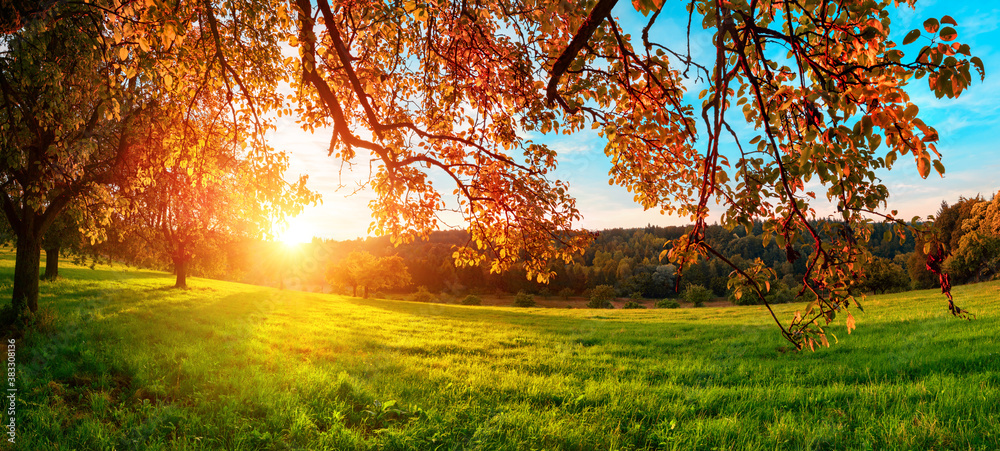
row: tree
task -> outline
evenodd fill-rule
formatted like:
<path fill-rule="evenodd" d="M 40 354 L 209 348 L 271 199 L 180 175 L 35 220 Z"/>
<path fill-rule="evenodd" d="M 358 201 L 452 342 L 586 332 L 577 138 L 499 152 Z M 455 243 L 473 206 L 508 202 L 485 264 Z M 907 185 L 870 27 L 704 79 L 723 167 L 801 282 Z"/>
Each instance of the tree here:
<path fill-rule="evenodd" d="M 910 287 L 910 280 L 906 270 L 902 267 L 891 260 L 879 257 L 874 257 L 868 265 L 866 281 L 857 287 L 864 292 L 881 293 L 905 291 Z"/>
<path fill-rule="evenodd" d="M 301 176 L 297 183 L 286 183 L 283 176 L 288 164 L 287 156 L 270 148 L 254 128 L 240 117 L 229 114 L 225 101 L 213 95 L 214 90 L 208 88 L 189 101 L 161 109 L 162 113 L 152 124 L 153 129 L 133 178 L 141 182 L 131 189 L 122 189 L 121 194 L 129 201 L 126 211 L 133 221 L 131 232 L 146 242 L 149 248 L 158 252 L 171 261 L 176 277 L 175 288 L 185 288 L 189 265 L 199 252 L 213 252 L 205 246 L 239 238 L 257 238 L 269 232 L 274 222 L 297 212 L 303 204 L 315 201 L 317 196 L 305 187 L 306 178 Z"/>
<path fill-rule="evenodd" d="M 613 287 L 609 285 L 598 285 L 591 290 L 590 294 L 590 298 L 587 304 L 587 308 L 614 308 L 611 302 L 615 297 L 615 291 Z"/>
<path fill-rule="evenodd" d="M 68 208 L 59 214 L 53 223 L 44 234 L 41 241 L 41 247 L 45 252 L 46 256 L 45 263 L 45 269 L 42 279 L 47 280 L 54 280 L 58 278 L 58 271 L 59 257 L 68 253 L 74 253 L 79 254 L 83 252 L 85 242 L 88 238 L 81 232 L 81 224 L 85 223 L 84 213 L 81 209 Z"/>
<path fill-rule="evenodd" d="M 984 77 L 982 61 L 957 40 L 956 22 L 952 17 L 932 18 L 897 42 L 891 38 L 887 7 L 905 2 L 799 0 L 795 2 L 696 0 L 685 3 L 689 21 L 711 31 L 712 60 L 696 61 L 689 50 L 654 41 L 655 36 L 684 36 L 684 31 L 650 34 L 669 2 L 634 1 L 635 8 L 649 19 L 638 37 L 625 32 L 610 12 L 617 0 L 558 4 L 524 1 L 507 4 L 454 2 L 431 7 L 417 3 L 351 3 L 331 8 L 327 0 L 297 0 L 300 56 L 301 117 L 307 126 L 332 124 L 331 155 L 350 162 L 359 148 L 371 153 L 378 164 L 370 186 L 376 190 L 374 231 L 408 239 L 438 225 L 434 212 L 447 206 L 421 166 L 444 172 L 455 184 L 458 208 L 469 222 L 474 244 L 455 253 L 459 263 L 476 264 L 493 255 L 492 270 L 502 270 L 519 258 L 526 261 L 527 276 L 545 280 L 550 258 L 568 259 L 589 237 L 571 232 L 579 215 L 563 184 L 544 177 L 555 164 L 555 152 L 527 140 L 518 131 L 571 132 L 593 126 L 609 141 L 604 152 L 613 160 L 612 181 L 627 187 L 644 207 L 691 217 L 695 224 L 690 232 L 671 242 L 665 255 L 681 272 L 709 254 L 727 262 L 704 238 L 710 200 L 727 205 L 721 221 L 730 228 L 762 223 L 761 241 L 777 240 L 791 262 L 801 257 L 799 246 L 811 247 L 803 288 L 817 300 L 786 325 L 770 312 L 785 337 L 799 348 L 826 341 L 821 322 L 858 303 L 850 291 L 871 255 L 865 248 L 874 214 L 896 222 L 895 214 L 878 213 L 887 206 L 888 190 L 874 171 L 892 167 L 900 156 L 912 155 L 920 177 L 945 171 L 936 148 L 938 132 L 922 120 L 906 89 L 911 80 L 925 79 L 936 96 L 958 97 L 972 82 L 972 70 Z M 817 223 L 811 200 L 819 197 L 805 185 L 815 179 L 838 205 L 842 223 Z M 686 100 L 684 82 L 694 76 L 708 85 L 694 104 Z M 734 132 L 732 107 L 757 131 L 750 139 Z M 735 275 L 749 281 L 752 294 L 764 300 L 765 286 L 738 267 Z M 723 153 L 722 139 L 733 137 L 735 153 Z M 964 313 L 949 298 L 949 307 L 956 316 Z M 371 137 L 354 132 L 369 129 Z"/>
<path fill-rule="evenodd" d="M 404 286 L 410 283 L 410 275 L 400 256 L 394 256 L 382 257 L 378 258 L 367 252 L 354 251 L 348 254 L 344 259 L 337 263 L 331 263 L 327 270 L 327 279 L 331 285 L 346 285 L 352 287 L 353 296 L 357 297 L 359 288 L 361 288 L 363 298 L 367 298 L 370 290 L 376 291 Z"/>
<path fill-rule="evenodd" d="M 957 244 L 953 248 L 952 253 L 944 263 L 948 270 L 960 278 L 978 281 L 996 274 L 1000 271 L 1000 196 L 994 195 L 989 202 L 983 201 L 975 202 L 959 225 L 962 233 L 954 232 L 958 237 Z"/>
<path fill-rule="evenodd" d="M 700 285 L 689 285 L 685 290 L 684 297 L 688 302 L 692 302 L 694 307 L 700 307 L 704 306 L 704 303 L 711 300 L 713 293 L 708 289 Z"/>
<path fill-rule="evenodd" d="M 179 97 L 172 89 L 174 80 L 190 78 L 202 81 L 185 85 L 200 90 L 221 86 L 233 114 L 253 124 L 262 134 L 267 125 L 260 115 L 278 105 L 281 96 L 259 87 L 272 86 L 277 79 L 267 72 L 253 70 L 280 57 L 273 40 L 278 20 L 264 2 L 180 2 L 168 8 L 153 2 L 67 2 L 58 0 L 32 3 L 17 1 L 0 7 L 4 14 L 0 26 L 0 137 L 0 202 L 18 243 L 12 301 L 17 316 L 37 309 L 40 238 L 71 201 L 88 196 L 113 204 L 112 182 L 117 189 L 135 182 L 122 175 L 136 173 L 125 165 L 137 162 L 128 156 L 143 145 L 144 131 L 152 119 L 149 114 L 161 100 Z M 193 26 L 211 29 L 183 46 L 187 31 Z M 183 58 L 197 52 L 202 58 Z"/>
<path fill-rule="evenodd" d="M 102 18 L 88 9 L 67 5 L 59 11 L 59 20 L 29 21 L 15 33 L 0 37 L 4 50 L 0 59 L 0 202 L 16 241 L 16 257 L 12 303 L 16 314 L 37 310 L 40 248 L 42 237 L 60 214 L 73 200 L 85 195 L 97 195 L 101 185 L 108 182 L 120 164 L 120 157 L 135 145 L 129 136 L 136 99 L 122 84 L 108 78 L 107 74 L 114 72 L 100 24 Z"/>

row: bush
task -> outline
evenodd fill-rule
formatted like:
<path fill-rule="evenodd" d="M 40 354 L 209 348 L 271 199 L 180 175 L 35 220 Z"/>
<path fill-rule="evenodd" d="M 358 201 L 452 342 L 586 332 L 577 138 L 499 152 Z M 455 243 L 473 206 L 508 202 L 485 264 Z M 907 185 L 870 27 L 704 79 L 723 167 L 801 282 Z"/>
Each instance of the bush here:
<path fill-rule="evenodd" d="M 478 296 L 474 295 L 467 295 L 461 302 L 462 305 L 478 306 L 482 305 L 482 301 Z"/>
<path fill-rule="evenodd" d="M 615 296 L 615 292 L 613 287 L 609 285 L 599 285 L 590 290 L 590 300 L 586 306 L 590 308 L 613 308 L 611 301 Z"/>
<path fill-rule="evenodd" d="M 771 291 L 766 297 L 767 301 L 772 304 L 781 304 L 790 303 L 795 300 L 795 292 L 785 286 L 780 286 L 776 289 Z"/>
<path fill-rule="evenodd" d="M 411 294 L 407 299 L 408 301 L 415 302 L 419 302 L 428 303 L 436 301 L 436 296 L 429 292 L 426 287 L 420 286 L 415 293 Z"/>
<path fill-rule="evenodd" d="M 736 299 L 735 291 L 730 291 L 727 297 L 729 301 L 735 305 L 739 305 L 743 306 L 748 305 L 760 305 L 762 303 L 754 291 L 748 287 L 743 287 L 741 297 Z"/>
<path fill-rule="evenodd" d="M 515 296 L 514 300 L 513 305 L 517 307 L 535 307 L 535 302 L 533 296 L 523 291 L 519 291 Z"/>
<path fill-rule="evenodd" d="M 633 301 L 628 301 L 623 305 L 622 309 L 644 309 L 647 308 L 643 305 L 637 302 Z"/>
<path fill-rule="evenodd" d="M 558 292 L 558 296 L 560 296 L 563 300 L 567 300 L 574 295 L 574 291 L 572 289 L 568 288 L 563 288 Z"/>
<path fill-rule="evenodd" d="M 659 301 L 655 303 L 656 308 L 676 309 L 680 307 L 680 303 L 678 301 L 671 299 L 664 299 Z"/>
<path fill-rule="evenodd" d="M 632 292 L 630 295 L 630 299 L 634 301 L 638 301 L 643 299 L 642 293 L 637 291 L 636 292 Z"/>
<path fill-rule="evenodd" d="M 703 286 L 696 284 L 686 286 L 684 297 L 686 300 L 693 303 L 695 308 L 704 306 L 704 303 L 712 299 L 712 292 Z"/>
<path fill-rule="evenodd" d="M 782 304 L 794 302 L 796 293 L 782 282 L 780 282 L 776 285 L 772 285 L 770 291 L 765 294 L 765 300 L 770 304 Z M 740 299 L 736 299 L 735 295 L 732 291 L 728 297 L 729 301 L 736 305 L 758 305 L 762 304 L 754 291 L 748 288 L 744 288 Z"/>

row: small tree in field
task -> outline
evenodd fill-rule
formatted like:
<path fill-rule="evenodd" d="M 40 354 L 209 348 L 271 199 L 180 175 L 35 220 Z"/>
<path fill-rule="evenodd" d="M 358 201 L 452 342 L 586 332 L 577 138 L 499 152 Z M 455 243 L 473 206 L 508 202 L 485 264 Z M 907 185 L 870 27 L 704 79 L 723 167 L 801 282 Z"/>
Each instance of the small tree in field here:
<path fill-rule="evenodd" d="M 613 308 L 611 300 L 615 298 L 615 291 L 613 287 L 609 285 L 598 285 L 591 290 L 590 295 L 590 300 L 586 306 L 590 308 Z"/>
<path fill-rule="evenodd" d="M 359 287 L 362 292 L 362 297 L 367 298 L 370 290 L 375 291 L 400 287 L 410 283 L 411 277 L 400 256 L 391 256 L 378 258 L 367 252 L 355 252 L 349 254 L 340 262 L 328 265 L 327 274 L 327 279 L 330 284 L 345 285 L 352 287 L 353 295 L 357 298 Z"/>
<path fill-rule="evenodd" d="M 536 303 L 532 295 L 523 291 L 516 293 L 513 305 L 517 307 L 535 307 Z"/>
<path fill-rule="evenodd" d="M 687 301 L 692 302 L 695 307 L 701 307 L 712 298 L 712 292 L 703 286 L 701 285 L 694 284 L 692 285 L 688 285 L 684 292 L 684 296 Z"/>

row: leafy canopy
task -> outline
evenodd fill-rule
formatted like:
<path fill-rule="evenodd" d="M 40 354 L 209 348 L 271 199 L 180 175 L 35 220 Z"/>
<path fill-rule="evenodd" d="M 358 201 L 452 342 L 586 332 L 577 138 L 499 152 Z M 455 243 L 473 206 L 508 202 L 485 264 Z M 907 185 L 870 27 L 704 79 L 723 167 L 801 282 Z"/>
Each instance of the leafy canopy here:
<path fill-rule="evenodd" d="M 611 182 L 627 187 L 642 206 L 690 218 L 695 225 L 689 234 L 669 244 L 663 256 L 678 265 L 680 275 L 693 262 L 709 256 L 727 260 L 703 241 L 709 202 L 725 204 L 722 223 L 730 228 L 763 221 L 765 242 L 773 239 L 786 248 L 789 262 L 799 258 L 796 245 L 812 246 L 803 287 L 817 300 L 787 325 L 775 317 L 785 336 L 799 348 L 827 342 L 822 324 L 859 303 L 851 294 L 872 255 L 864 249 L 871 232 L 871 217 L 887 207 L 888 190 L 874 171 L 892 167 L 901 156 L 911 157 L 921 177 L 944 172 L 935 129 L 923 121 L 907 90 L 910 83 L 922 79 L 938 97 L 957 97 L 984 73 L 983 62 L 958 40 L 957 21 L 950 17 L 932 18 L 900 39 L 890 32 L 889 7 L 913 6 L 914 1 L 732 0 L 634 1 L 632 5 L 648 19 L 639 36 L 629 35 L 611 13 L 617 0 L 562 2 L 526 1 L 470 3 L 464 2 L 355 2 L 331 6 L 326 0 L 296 1 L 299 34 L 290 41 L 300 49 L 299 114 L 307 127 L 333 125 L 330 153 L 348 162 L 368 151 L 376 168 L 369 185 L 375 190 L 373 231 L 408 239 L 440 225 L 435 213 L 452 206 L 429 178 L 427 167 L 442 172 L 454 182 L 457 208 L 468 221 L 474 241 L 454 254 L 460 263 L 475 264 L 490 256 L 495 271 L 522 259 L 530 277 L 549 278 L 548 260 L 567 257 L 586 242 L 588 235 L 572 232 L 579 215 L 564 183 L 546 178 L 557 162 L 554 151 L 527 138 L 529 132 L 572 133 L 590 126 L 608 140 L 604 151 L 612 161 Z M 746 270 L 733 266 L 749 294 L 764 299 L 775 273 L 756 266 Z M 708 31 L 715 52 L 706 62 L 693 60 L 690 41 L 698 26 Z M 813 206 L 817 199 L 838 204 L 839 221 L 818 223 Z M 656 21 L 665 13 L 687 14 L 689 28 L 661 31 Z M 706 86 L 692 103 L 686 95 L 686 83 L 691 79 Z M 738 121 L 755 130 L 749 136 L 735 132 Z M 723 140 L 733 140 L 737 154 L 725 155 Z M 893 213 L 881 216 L 897 222 Z"/>

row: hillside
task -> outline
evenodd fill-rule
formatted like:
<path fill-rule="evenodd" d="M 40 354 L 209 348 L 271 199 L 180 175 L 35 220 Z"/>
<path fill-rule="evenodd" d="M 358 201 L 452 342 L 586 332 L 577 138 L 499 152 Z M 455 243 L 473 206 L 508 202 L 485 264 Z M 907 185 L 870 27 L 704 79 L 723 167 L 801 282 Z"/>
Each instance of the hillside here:
<path fill-rule="evenodd" d="M 524 309 L 426 304 L 305 293 L 194 278 L 188 291 L 169 289 L 174 279 L 163 273 L 102 267 L 93 270 L 64 263 L 59 281 L 41 283 L 42 328 L 17 341 L 18 449 L 198 449 L 265 450 L 302 449 L 992 449 L 1000 448 L 1000 408 L 997 301 L 998 282 L 954 288 L 957 302 L 979 316 L 969 323 L 949 317 L 940 293 L 920 291 L 869 298 L 851 336 L 839 324 L 831 327 L 840 342 L 816 352 L 790 353 L 765 311 L 758 307 L 645 310 Z M 14 254 L 0 252 L 0 280 L 9 299 Z M 782 319 L 801 305 L 778 305 Z"/>

